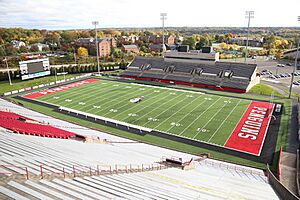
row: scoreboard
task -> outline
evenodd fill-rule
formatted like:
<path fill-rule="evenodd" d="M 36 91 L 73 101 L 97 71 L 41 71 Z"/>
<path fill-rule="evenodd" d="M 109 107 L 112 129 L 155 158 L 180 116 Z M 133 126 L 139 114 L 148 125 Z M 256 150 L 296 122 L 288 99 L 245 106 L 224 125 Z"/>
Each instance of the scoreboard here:
<path fill-rule="evenodd" d="M 40 77 L 50 75 L 50 69 L 49 58 L 41 58 L 43 59 L 38 59 L 23 61 L 19 62 L 21 77 L 22 80 L 25 80 Z"/>

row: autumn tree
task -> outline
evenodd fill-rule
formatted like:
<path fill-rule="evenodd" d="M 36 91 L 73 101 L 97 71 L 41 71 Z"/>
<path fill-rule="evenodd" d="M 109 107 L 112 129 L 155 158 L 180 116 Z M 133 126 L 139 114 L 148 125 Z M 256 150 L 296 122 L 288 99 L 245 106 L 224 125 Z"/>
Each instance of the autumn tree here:
<path fill-rule="evenodd" d="M 77 49 L 77 55 L 80 57 L 87 57 L 88 55 L 88 50 L 86 48 L 82 47 L 81 47 Z"/>

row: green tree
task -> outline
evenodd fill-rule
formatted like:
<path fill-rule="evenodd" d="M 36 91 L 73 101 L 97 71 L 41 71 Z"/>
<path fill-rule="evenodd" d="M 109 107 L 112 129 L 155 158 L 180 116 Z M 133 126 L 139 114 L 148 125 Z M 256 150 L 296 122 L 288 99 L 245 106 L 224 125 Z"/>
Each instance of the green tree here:
<path fill-rule="evenodd" d="M 190 36 L 186 37 L 185 37 L 182 43 L 184 45 L 189 45 L 189 46 L 191 50 L 195 49 L 196 45 L 196 39 L 194 37 Z"/>

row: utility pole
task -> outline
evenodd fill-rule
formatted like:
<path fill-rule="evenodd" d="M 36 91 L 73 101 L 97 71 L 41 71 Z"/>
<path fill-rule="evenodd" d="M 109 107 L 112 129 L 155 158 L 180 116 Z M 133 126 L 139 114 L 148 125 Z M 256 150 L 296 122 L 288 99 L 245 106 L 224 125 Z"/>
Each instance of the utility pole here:
<path fill-rule="evenodd" d="M 98 71 L 98 75 L 100 75 L 100 71 L 99 56 L 99 51 L 98 47 L 99 49 L 98 45 L 97 32 L 97 25 L 100 23 L 97 21 L 93 21 L 92 23 L 95 27 L 95 41 L 97 56 L 97 61 Z"/>
<path fill-rule="evenodd" d="M 6 62 L 8 77 L 10 86 L 11 85 L 12 85 L 10 74 L 9 66 L 8 65 L 7 59 L 5 56 L 4 61 Z"/>
<path fill-rule="evenodd" d="M 250 22 L 251 18 L 254 18 L 254 11 L 246 11 L 246 16 L 245 16 L 248 20 L 247 36 L 246 45 L 245 54 L 245 58 L 244 62 L 246 63 L 247 62 L 248 52 L 249 35 Z"/>
<path fill-rule="evenodd" d="M 52 39 L 52 44 L 51 47 L 53 56 L 54 54 L 54 48 L 53 50 L 54 45 L 54 41 Z M 54 74 L 55 72 L 55 79 L 57 83 L 57 74 L 56 67 L 54 67 L 54 72 L 55 70 Z"/>
<path fill-rule="evenodd" d="M 162 36 L 163 40 L 162 38 L 162 43 L 163 53 L 165 50 L 165 38 L 164 34 L 165 30 L 165 21 L 167 18 L 167 13 L 160 13 L 161 18 L 160 18 L 162 21 L 162 26 L 163 30 L 162 32 Z"/>
<path fill-rule="evenodd" d="M 289 91 L 289 98 L 291 98 L 292 88 L 294 80 L 294 75 L 297 68 L 297 64 L 299 55 L 299 51 L 300 39 L 300 34 L 298 37 L 298 41 L 296 53 L 294 66 L 292 75 L 291 80 Z M 297 19 L 299 23 L 300 20 L 300 16 L 299 15 Z"/>

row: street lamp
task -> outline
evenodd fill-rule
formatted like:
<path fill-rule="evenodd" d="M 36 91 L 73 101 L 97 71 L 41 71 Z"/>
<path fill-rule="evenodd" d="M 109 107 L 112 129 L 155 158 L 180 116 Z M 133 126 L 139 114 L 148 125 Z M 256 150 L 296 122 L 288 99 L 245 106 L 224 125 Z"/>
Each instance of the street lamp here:
<path fill-rule="evenodd" d="M 298 41 L 296 53 L 294 66 L 292 75 L 291 80 L 289 91 L 289 98 L 291 98 L 292 86 L 293 86 L 294 76 L 295 72 L 297 68 L 297 63 L 299 54 L 300 36 L 298 36 Z M 298 16 L 297 20 L 299 23 L 300 19 L 300 16 Z"/>
<path fill-rule="evenodd" d="M 162 29 L 163 27 L 162 36 L 163 38 L 162 43 L 163 53 L 164 51 L 165 44 L 164 39 L 165 39 L 164 36 L 164 32 L 165 26 L 164 28 L 165 22 L 165 21 L 167 18 L 167 13 L 160 13 L 161 18 L 160 18 L 162 21 Z"/>
<path fill-rule="evenodd" d="M 98 73 L 100 76 L 100 72 L 99 57 L 99 51 L 98 47 L 99 49 L 98 45 L 97 32 L 97 26 L 99 23 L 99 21 L 93 21 L 92 23 L 95 27 L 95 43 L 96 47 L 97 59 Z"/>
<path fill-rule="evenodd" d="M 250 19 L 254 18 L 254 11 L 246 11 L 245 16 L 248 20 L 247 36 L 246 46 L 245 53 L 245 58 L 244 62 L 246 63 L 247 61 L 248 51 L 249 35 Z"/>

